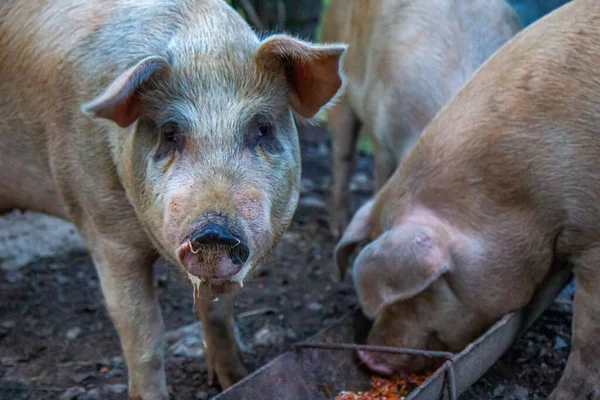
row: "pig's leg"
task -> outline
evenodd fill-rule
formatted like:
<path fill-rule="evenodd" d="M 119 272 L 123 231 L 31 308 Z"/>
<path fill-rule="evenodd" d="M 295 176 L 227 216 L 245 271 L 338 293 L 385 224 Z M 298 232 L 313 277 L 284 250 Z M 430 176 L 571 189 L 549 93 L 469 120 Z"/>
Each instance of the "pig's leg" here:
<path fill-rule="evenodd" d="M 92 255 L 99 275 L 102 291 L 105 298 L 108 310 L 118 332 L 128 368 L 129 382 L 129 398 L 137 400 L 166 400 L 168 396 L 163 362 L 164 350 L 164 328 L 160 310 L 153 286 L 153 262 L 157 259 L 153 253 L 130 248 L 104 240 L 94 240 Z"/>
<path fill-rule="evenodd" d="M 333 180 L 332 199 L 330 207 L 330 230 L 334 237 L 338 238 L 342 233 L 346 227 L 348 215 L 348 200 L 349 194 L 348 187 L 354 167 L 355 155 L 355 148 L 361 125 L 357 117 L 351 108 L 345 96 L 344 96 L 327 112 L 328 126 L 332 135 L 333 159 Z"/>
<path fill-rule="evenodd" d="M 220 386 L 224 389 L 232 385 L 247 375 L 247 371 L 243 364 L 243 358 L 235 336 L 235 323 L 233 313 L 233 297 L 229 294 L 220 296 L 218 301 L 214 302 L 196 297 L 195 306 L 196 312 L 202 323 L 205 336 L 205 350 L 209 384 L 213 385 L 215 374 L 218 379 Z"/>
<path fill-rule="evenodd" d="M 396 168 L 396 163 L 394 155 L 383 145 L 375 138 L 374 143 L 375 179 L 375 192 L 379 191 L 391 176 Z"/>
<path fill-rule="evenodd" d="M 549 398 L 555 400 L 600 399 L 600 293 L 598 289 L 600 285 L 600 247 L 589 251 L 575 264 L 576 287 L 572 328 L 571 350 L 566 367 L 558 384 Z"/>

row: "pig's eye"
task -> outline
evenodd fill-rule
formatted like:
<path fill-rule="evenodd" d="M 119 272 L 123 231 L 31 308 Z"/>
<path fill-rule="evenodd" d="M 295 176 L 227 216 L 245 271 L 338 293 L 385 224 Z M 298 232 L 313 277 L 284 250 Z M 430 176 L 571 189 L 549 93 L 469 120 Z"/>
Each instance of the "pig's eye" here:
<path fill-rule="evenodd" d="M 164 140 L 172 143 L 176 144 L 179 139 L 179 134 L 177 124 L 176 124 L 172 122 L 167 122 L 169 123 L 164 124 L 162 128 L 162 132 L 164 136 Z"/>
<path fill-rule="evenodd" d="M 257 138 L 260 139 L 268 136 L 272 134 L 272 126 L 269 124 L 263 123 L 258 126 Z"/>
<path fill-rule="evenodd" d="M 179 127 L 176 123 L 172 122 L 167 122 L 160 127 L 161 134 L 161 138 L 159 148 L 158 146 L 156 157 L 160 159 L 170 154 L 175 151 L 181 151 L 183 147 L 183 143 L 184 137 L 181 132 Z"/>
<path fill-rule="evenodd" d="M 251 125 L 251 133 L 248 138 L 248 144 L 251 149 L 259 148 L 265 152 L 271 154 L 275 154 L 281 151 L 281 146 L 277 139 L 274 125 L 263 120 Z"/>

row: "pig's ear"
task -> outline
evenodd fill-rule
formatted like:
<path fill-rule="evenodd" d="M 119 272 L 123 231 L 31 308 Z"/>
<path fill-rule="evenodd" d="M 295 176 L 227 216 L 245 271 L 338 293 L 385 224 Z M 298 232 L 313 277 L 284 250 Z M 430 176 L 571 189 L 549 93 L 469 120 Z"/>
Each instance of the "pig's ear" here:
<path fill-rule="evenodd" d="M 256 64 L 278 70 L 283 69 L 290 89 L 290 102 L 295 112 L 302 117 L 309 119 L 315 116 L 320 109 L 332 100 L 341 87 L 343 82 L 340 63 L 341 58 L 347 46 L 341 44 L 332 44 L 322 45 L 312 44 L 283 35 L 274 35 L 263 41 L 256 54 Z"/>
<path fill-rule="evenodd" d="M 105 118 L 113 121 L 121 127 L 126 127 L 130 125 L 138 118 L 140 110 L 140 100 L 138 96 L 139 91 L 145 83 L 159 75 L 168 74 L 170 66 L 166 58 L 159 56 L 151 56 L 141 60 L 136 64 L 125 71 L 119 76 L 97 97 L 93 100 L 82 105 L 81 110 L 86 114 L 94 118 Z"/>
<path fill-rule="evenodd" d="M 383 307 L 392 303 L 412 298 L 425 290 L 434 282 L 451 269 L 452 261 L 447 243 L 429 233 L 425 230 L 406 228 L 400 226 L 383 234 L 377 239 L 364 248 L 358 256 L 354 265 L 354 283 L 364 312 L 368 317 L 373 318 L 378 315 Z"/>
<path fill-rule="evenodd" d="M 334 251 L 334 261 L 337 268 L 337 278 L 339 282 L 343 281 L 349 262 L 349 258 L 360 243 L 368 238 L 371 224 L 371 213 L 374 200 L 370 200 L 359 208 L 360 209 L 356 212 L 337 245 Z"/>

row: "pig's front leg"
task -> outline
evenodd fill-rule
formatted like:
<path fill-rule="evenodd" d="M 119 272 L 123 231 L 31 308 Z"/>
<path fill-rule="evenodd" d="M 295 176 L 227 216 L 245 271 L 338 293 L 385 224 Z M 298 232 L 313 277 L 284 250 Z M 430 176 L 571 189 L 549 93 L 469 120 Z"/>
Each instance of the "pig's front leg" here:
<path fill-rule="evenodd" d="M 102 239 L 95 239 L 92 247 L 92 254 L 100 279 L 101 286 L 108 310 L 118 332 L 128 369 L 129 396 L 130 400 L 164 400 L 168 398 L 163 360 L 164 354 L 164 328 L 160 310 L 153 286 L 153 262 L 157 259 L 153 252 L 134 249 Z"/>
<path fill-rule="evenodd" d="M 558 384 L 550 396 L 550 400 L 595 400 L 600 399 L 600 293 L 598 289 L 600 285 L 600 248 L 588 251 L 575 265 L 576 287 L 572 328 L 571 350 L 566 367 Z"/>
<path fill-rule="evenodd" d="M 330 231 L 335 238 L 339 238 L 345 229 L 348 217 L 349 199 L 349 193 L 348 188 L 353 172 L 355 160 L 355 149 L 361 125 L 358 119 L 347 100 L 346 96 L 342 96 L 331 108 L 327 113 L 328 125 L 332 137 L 333 179 L 333 184 L 331 196 L 330 213 Z"/>
<path fill-rule="evenodd" d="M 218 301 L 214 302 L 197 297 L 195 303 L 196 313 L 202 322 L 205 338 L 205 346 L 206 362 L 209 384 L 213 385 L 215 374 L 218 379 L 220 385 L 224 390 L 247 375 L 247 371 L 243 364 L 242 354 L 237 342 L 235 334 L 235 322 L 233 314 L 233 295 L 220 295 Z"/>

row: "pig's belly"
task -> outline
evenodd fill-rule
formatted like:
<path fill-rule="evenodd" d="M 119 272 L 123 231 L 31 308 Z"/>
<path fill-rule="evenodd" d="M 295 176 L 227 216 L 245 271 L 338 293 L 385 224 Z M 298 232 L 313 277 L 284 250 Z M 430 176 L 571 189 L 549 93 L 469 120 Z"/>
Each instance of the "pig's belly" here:
<path fill-rule="evenodd" d="M 64 207 L 55 187 L 45 154 L 45 149 L 39 147 L 28 141 L 26 136 L 17 134 L 8 135 L 0 127 L 0 213 L 16 208 L 41 212 L 62 218 L 66 218 Z"/>

